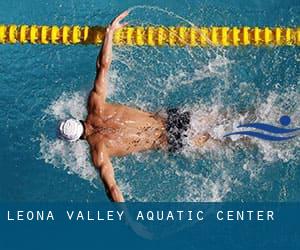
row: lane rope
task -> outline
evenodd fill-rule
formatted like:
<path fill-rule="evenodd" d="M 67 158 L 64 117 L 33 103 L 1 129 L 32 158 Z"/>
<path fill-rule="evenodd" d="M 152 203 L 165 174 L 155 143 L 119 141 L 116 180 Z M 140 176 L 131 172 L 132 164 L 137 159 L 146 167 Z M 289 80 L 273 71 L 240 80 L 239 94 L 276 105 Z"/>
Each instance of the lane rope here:
<path fill-rule="evenodd" d="M 245 46 L 249 45 L 256 46 L 300 46 L 300 27 L 188 27 L 180 26 L 176 27 L 172 26 L 150 26 L 146 27 L 138 26 L 134 27 L 127 27 L 115 32 L 114 37 L 114 44 L 118 45 L 137 46 L 188 46 L 192 47 L 219 46 Z M 62 44 L 66 45 L 89 44 L 102 44 L 104 37 L 106 28 L 98 26 L 60 26 L 13 25 L 0 25 L 0 44 L 15 44 L 17 43 L 24 44 L 28 43 L 33 44 Z"/>

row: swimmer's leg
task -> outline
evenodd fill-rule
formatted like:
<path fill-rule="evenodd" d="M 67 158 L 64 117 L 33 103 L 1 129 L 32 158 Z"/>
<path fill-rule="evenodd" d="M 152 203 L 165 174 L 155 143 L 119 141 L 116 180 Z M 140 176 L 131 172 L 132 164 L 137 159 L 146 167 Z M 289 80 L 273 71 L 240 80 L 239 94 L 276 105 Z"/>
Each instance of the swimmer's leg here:
<path fill-rule="evenodd" d="M 205 145 L 205 144 L 211 137 L 209 133 L 205 133 L 203 134 L 198 135 L 192 140 L 194 145 L 194 146 L 199 147 L 201 147 Z"/>
<path fill-rule="evenodd" d="M 202 133 L 197 134 L 193 136 L 192 141 L 193 145 L 196 147 L 202 147 L 210 140 L 216 140 L 207 132 L 203 131 Z M 208 123 L 209 124 L 215 124 L 216 122 L 216 118 L 213 116 L 205 116 L 207 117 L 202 117 L 198 119 L 196 118 L 197 119 L 199 124 L 197 125 L 200 127 L 206 127 Z"/>
<path fill-rule="evenodd" d="M 215 145 L 224 146 L 232 146 L 236 147 L 245 146 L 249 148 L 253 146 L 254 144 L 252 140 L 251 142 L 251 139 L 247 137 L 243 137 L 236 141 L 232 141 L 232 140 L 228 138 L 229 139 L 222 140 L 214 138 L 208 133 L 203 133 L 205 134 L 197 135 L 192 141 L 195 147 L 199 148 L 205 146 L 205 145 L 207 142 L 211 142 Z"/>
<path fill-rule="evenodd" d="M 245 146 L 250 146 L 254 144 L 252 140 L 248 137 L 242 137 L 238 140 L 236 141 L 232 141 L 229 137 L 224 140 L 216 138 L 215 138 L 207 131 L 208 132 L 203 132 L 200 134 L 195 135 L 192 141 L 195 147 L 203 147 L 206 143 L 210 142 L 217 145 L 222 146 L 240 146 L 241 144 Z M 198 126 L 201 127 L 205 127 L 209 124 L 212 127 L 216 124 L 218 123 L 218 119 L 220 114 L 211 114 L 211 115 L 198 118 L 196 118 L 198 122 Z M 255 121 L 257 118 L 256 114 L 255 109 L 249 109 L 247 110 L 242 111 L 244 112 L 240 112 L 240 114 L 246 116 L 248 121 Z M 224 112 L 220 115 L 226 120 L 228 116 L 227 112 Z"/>

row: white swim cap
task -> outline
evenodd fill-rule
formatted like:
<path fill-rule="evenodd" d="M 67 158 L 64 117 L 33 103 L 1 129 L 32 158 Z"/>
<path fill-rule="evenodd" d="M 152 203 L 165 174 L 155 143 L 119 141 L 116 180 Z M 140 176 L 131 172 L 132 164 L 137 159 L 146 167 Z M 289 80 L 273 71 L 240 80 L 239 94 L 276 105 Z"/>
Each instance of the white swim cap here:
<path fill-rule="evenodd" d="M 59 127 L 59 137 L 65 140 L 73 142 L 78 140 L 80 138 L 84 131 L 84 129 L 83 125 L 79 120 L 71 118 L 60 122 Z"/>

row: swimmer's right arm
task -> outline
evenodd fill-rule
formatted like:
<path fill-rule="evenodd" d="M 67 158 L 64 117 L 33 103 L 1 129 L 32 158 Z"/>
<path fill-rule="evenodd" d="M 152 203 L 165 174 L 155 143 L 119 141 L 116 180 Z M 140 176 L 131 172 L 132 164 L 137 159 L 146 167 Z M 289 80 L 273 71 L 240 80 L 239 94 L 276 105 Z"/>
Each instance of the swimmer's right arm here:
<path fill-rule="evenodd" d="M 125 11 L 113 20 L 109 26 L 107 27 L 104 41 L 96 62 L 96 76 L 94 86 L 94 91 L 99 95 L 105 100 L 107 92 L 107 77 L 109 69 L 111 64 L 112 58 L 112 52 L 113 36 L 115 31 L 126 26 L 128 24 L 126 23 L 119 23 L 130 13 L 127 11 Z"/>
<path fill-rule="evenodd" d="M 111 201 L 116 202 L 124 202 L 124 199 L 122 194 L 116 182 L 114 175 L 114 170 L 107 152 L 105 145 L 101 144 L 103 145 L 98 146 L 93 150 L 92 155 L 93 161 L 95 166 L 99 171 L 100 177 L 105 187 L 107 195 Z"/>

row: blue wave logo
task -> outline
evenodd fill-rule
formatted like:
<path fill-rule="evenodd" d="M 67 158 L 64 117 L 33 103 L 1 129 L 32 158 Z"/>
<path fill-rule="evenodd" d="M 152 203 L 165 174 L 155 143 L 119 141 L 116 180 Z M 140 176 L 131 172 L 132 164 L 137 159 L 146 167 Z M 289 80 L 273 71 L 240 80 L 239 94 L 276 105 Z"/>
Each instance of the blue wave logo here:
<path fill-rule="evenodd" d="M 280 123 L 283 127 L 277 127 L 269 124 L 263 123 L 250 123 L 241 125 L 236 128 L 250 128 L 263 131 L 261 132 L 255 131 L 244 131 L 232 132 L 224 135 L 224 137 L 228 137 L 234 135 L 244 135 L 257 138 L 260 139 L 270 141 L 284 141 L 292 139 L 298 136 L 296 132 L 300 131 L 300 128 L 283 128 L 289 126 L 291 123 L 291 118 L 288 116 L 282 116 L 279 121 Z M 267 132 L 268 133 L 262 133 L 262 132 Z"/>

